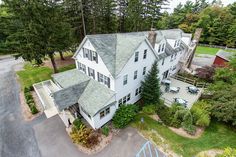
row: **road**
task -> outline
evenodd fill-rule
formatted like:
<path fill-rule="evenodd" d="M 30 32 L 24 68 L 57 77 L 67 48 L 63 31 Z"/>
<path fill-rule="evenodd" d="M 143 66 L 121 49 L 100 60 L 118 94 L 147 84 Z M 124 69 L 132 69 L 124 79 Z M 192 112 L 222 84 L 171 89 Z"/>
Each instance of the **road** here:
<path fill-rule="evenodd" d="M 40 157 L 40 153 L 34 133 L 32 126 L 28 123 L 24 121 L 21 112 L 19 94 L 20 88 L 16 81 L 15 73 L 13 70 L 13 66 L 22 62 L 22 60 L 16 60 L 10 56 L 0 57 L 0 157 Z"/>

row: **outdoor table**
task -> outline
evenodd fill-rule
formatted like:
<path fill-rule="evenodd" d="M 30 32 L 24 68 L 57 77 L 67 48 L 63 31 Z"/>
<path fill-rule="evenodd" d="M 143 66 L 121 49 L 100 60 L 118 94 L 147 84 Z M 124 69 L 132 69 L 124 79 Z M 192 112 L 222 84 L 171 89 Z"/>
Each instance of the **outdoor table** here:
<path fill-rule="evenodd" d="M 200 90 L 198 88 L 194 86 L 190 86 L 189 88 L 188 86 L 188 91 L 191 93 L 196 93 Z"/>
<path fill-rule="evenodd" d="M 161 81 L 163 82 L 161 83 L 166 84 L 171 84 L 171 80 L 166 79 Z"/>
<path fill-rule="evenodd" d="M 179 104 L 184 105 L 186 108 L 187 104 L 187 101 L 181 98 L 174 98 L 175 102 Z"/>
<path fill-rule="evenodd" d="M 179 92 L 179 89 L 181 88 L 177 87 L 172 87 L 174 86 L 170 87 L 170 92 L 175 92 L 175 93 Z"/>

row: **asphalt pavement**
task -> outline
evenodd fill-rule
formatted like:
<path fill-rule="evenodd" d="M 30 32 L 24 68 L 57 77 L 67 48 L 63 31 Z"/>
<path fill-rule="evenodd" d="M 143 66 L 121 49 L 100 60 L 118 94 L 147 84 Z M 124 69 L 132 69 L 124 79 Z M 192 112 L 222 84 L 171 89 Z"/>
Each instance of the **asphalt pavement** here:
<path fill-rule="evenodd" d="M 25 122 L 22 116 L 21 111 L 19 96 L 20 88 L 16 80 L 15 73 L 12 66 L 19 64 L 23 62 L 22 59 L 16 60 L 10 56 L 5 56 L 0 58 L 0 157 L 41 157 L 40 153 L 34 133 L 34 131 L 32 127 L 29 123 Z"/>

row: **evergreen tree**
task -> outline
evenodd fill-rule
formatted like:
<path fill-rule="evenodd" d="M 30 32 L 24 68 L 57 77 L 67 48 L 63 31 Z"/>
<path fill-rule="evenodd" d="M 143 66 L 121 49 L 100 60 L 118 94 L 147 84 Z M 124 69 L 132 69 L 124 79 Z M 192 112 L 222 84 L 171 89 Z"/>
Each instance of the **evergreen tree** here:
<path fill-rule="evenodd" d="M 37 64 L 40 64 L 45 57 L 49 57 L 53 66 L 54 72 L 57 72 L 57 69 L 54 58 L 54 53 L 62 51 L 66 49 L 71 46 L 71 27 L 65 20 L 60 3 L 54 1 L 46 0 L 33 0 L 29 1 L 11 0 L 5 0 L 5 5 L 6 4 L 13 15 L 11 18 L 12 25 L 18 28 L 15 31 L 7 37 L 6 45 L 9 47 L 10 51 L 17 53 L 16 57 L 22 57 L 28 61 L 36 61 Z"/>
<path fill-rule="evenodd" d="M 141 94 L 143 101 L 144 99 L 145 104 L 156 104 L 160 103 L 160 85 L 158 75 L 159 71 L 157 65 L 158 67 L 158 63 L 156 60 L 153 64 L 151 69 L 145 77 L 144 81 L 141 82 L 142 86 L 142 90 Z"/>

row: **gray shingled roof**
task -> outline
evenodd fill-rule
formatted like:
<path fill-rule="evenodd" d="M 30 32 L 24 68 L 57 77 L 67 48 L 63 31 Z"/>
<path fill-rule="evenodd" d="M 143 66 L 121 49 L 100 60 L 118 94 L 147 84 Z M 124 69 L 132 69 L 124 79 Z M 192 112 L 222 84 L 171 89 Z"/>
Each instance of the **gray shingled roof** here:
<path fill-rule="evenodd" d="M 67 88 L 62 89 L 54 93 L 53 92 L 53 97 L 56 105 L 57 105 L 59 110 L 61 111 L 66 108 L 79 102 L 78 101 L 78 100 L 84 91 L 89 81 L 88 81 L 78 84 L 74 85 Z"/>
<path fill-rule="evenodd" d="M 70 70 L 63 72 L 55 74 L 52 75 L 53 80 L 57 83 L 63 88 L 66 88 L 74 85 L 79 84 L 83 82 L 88 81 L 90 78 L 86 75 L 80 75 L 83 73 L 81 72 L 77 69 L 73 69 L 71 70 Z"/>
<path fill-rule="evenodd" d="M 218 56 L 228 61 L 230 60 L 230 58 L 235 54 L 232 52 L 227 52 L 223 50 L 219 50 L 216 54 L 216 56 Z"/>
<path fill-rule="evenodd" d="M 133 55 L 135 49 L 145 40 L 147 40 L 148 34 L 149 31 L 145 31 L 141 32 L 120 33 L 112 34 L 105 34 L 91 35 L 87 35 L 86 38 L 90 41 L 110 72 L 115 79 L 117 75 L 118 75 L 132 55 Z M 156 42 L 157 43 L 164 39 L 172 39 L 181 38 L 182 35 L 188 36 L 190 37 L 191 35 L 185 33 L 180 29 L 171 29 L 169 30 L 162 30 L 154 31 L 157 33 Z M 180 48 L 174 49 L 170 46 L 167 49 L 164 54 L 159 54 L 160 58 L 158 59 L 161 59 L 172 54 L 172 53 L 177 52 L 178 49 L 180 50 L 183 48 L 183 44 Z M 156 54 L 158 53 L 153 52 Z"/>
<path fill-rule="evenodd" d="M 110 34 L 92 35 L 88 35 L 87 37 L 94 47 L 108 69 L 111 73 L 114 78 L 118 75 L 132 55 L 133 55 L 134 50 L 147 38 L 144 36 L 139 36 L 127 33 L 123 34 Z"/>
<path fill-rule="evenodd" d="M 59 110 L 61 111 L 66 108 L 79 102 L 79 103 L 83 108 L 89 115 L 94 116 L 97 112 L 105 107 L 110 99 L 114 96 L 115 92 L 98 82 L 92 79 L 85 74 L 76 69 L 73 69 L 68 71 L 56 74 L 53 75 L 54 81 L 55 81 L 61 85 L 64 88 L 60 90 L 53 93 L 52 94 L 55 102 L 58 107 Z"/>
<path fill-rule="evenodd" d="M 79 99 L 78 102 L 85 111 L 91 116 L 93 116 L 109 104 L 107 104 L 115 94 L 116 93 L 105 86 L 92 79 L 91 79 L 87 85 L 83 93 Z M 115 98 L 114 100 L 113 104 L 115 102 Z"/>

